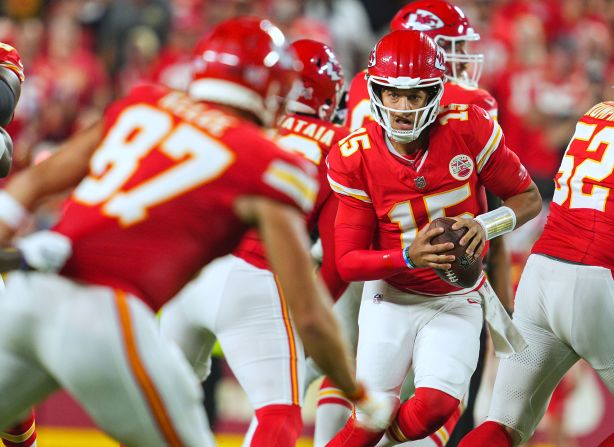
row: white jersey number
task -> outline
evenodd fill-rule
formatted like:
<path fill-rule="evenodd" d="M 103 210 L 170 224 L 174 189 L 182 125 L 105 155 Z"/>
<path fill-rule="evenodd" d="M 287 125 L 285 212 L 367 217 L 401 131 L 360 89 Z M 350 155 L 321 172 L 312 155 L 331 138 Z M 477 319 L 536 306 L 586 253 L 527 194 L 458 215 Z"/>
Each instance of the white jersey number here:
<path fill-rule="evenodd" d="M 122 225 L 127 226 L 134 224 L 146 218 L 148 209 L 187 192 L 220 176 L 233 163 L 234 154 L 222 144 L 191 125 L 184 123 L 175 126 L 171 116 L 165 112 L 145 105 L 138 105 L 129 108 L 124 111 L 92 157 L 90 164 L 90 174 L 76 189 L 73 196 L 79 202 L 93 206 L 102 204 L 102 211 L 107 215 L 118 218 Z M 124 187 L 138 168 L 140 161 L 155 148 L 175 163 L 167 169 L 126 189 Z"/>
<path fill-rule="evenodd" d="M 451 190 L 421 197 L 427 216 L 429 222 L 437 218 L 446 216 L 446 209 L 456 205 L 468 199 L 471 195 L 471 190 L 469 184 L 467 183 L 458 188 Z M 419 230 L 416 217 L 410 201 L 395 203 L 388 215 L 390 221 L 397 224 L 402 232 L 401 239 L 403 249 L 410 245 L 414 241 Z M 463 213 L 459 217 L 475 217 L 469 213 Z"/>
<path fill-rule="evenodd" d="M 585 192 L 584 186 L 587 179 L 597 183 L 602 181 L 611 175 L 614 170 L 614 127 L 605 127 L 595 133 L 597 125 L 578 122 L 574 136 L 567 149 L 560 166 L 558 173 L 559 177 L 553 199 L 555 203 L 562 205 L 569 197 L 569 208 L 586 208 L 604 211 L 608 197 L 610 193 L 610 188 L 593 184 L 589 192 Z M 585 152 L 594 153 L 602 144 L 607 145 L 600 160 L 586 159 L 579 164 L 574 170 L 574 156 L 568 154 L 570 146 L 575 141 L 589 142 Z"/>

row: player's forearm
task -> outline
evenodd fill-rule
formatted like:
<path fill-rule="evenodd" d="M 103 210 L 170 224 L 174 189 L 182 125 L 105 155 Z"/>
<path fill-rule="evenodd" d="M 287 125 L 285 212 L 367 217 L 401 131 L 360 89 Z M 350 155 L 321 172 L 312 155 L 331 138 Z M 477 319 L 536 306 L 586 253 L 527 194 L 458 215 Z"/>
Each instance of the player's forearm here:
<path fill-rule="evenodd" d="M 342 335 L 338 324 L 329 306 L 318 306 L 319 308 L 312 309 L 311 315 L 300 318 L 294 318 L 296 326 L 304 346 L 306 354 L 310 356 L 327 376 L 345 393 L 349 396 L 355 393 L 356 389 L 355 373 L 351 361 L 348 347 Z"/>
<path fill-rule="evenodd" d="M 402 249 L 396 250 L 385 250 L 381 251 L 371 250 L 353 250 L 337 258 L 337 265 L 341 278 L 348 282 L 357 281 L 364 281 L 384 279 L 407 270 L 407 266 L 403 257 Z"/>
<path fill-rule="evenodd" d="M 542 207 L 542 203 L 541 196 L 534 182 L 531 182 L 531 185 L 526 190 L 519 194 L 512 196 L 503 202 L 503 206 L 509 207 L 514 212 L 516 219 L 515 229 L 521 226 L 538 215 Z"/>
<path fill-rule="evenodd" d="M 269 260 L 281 286 L 281 291 L 285 297 L 291 312 L 293 321 L 306 349 L 320 367 L 346 394 L 355 392 L 356 384 L 349 357 L 349 352 L 342 338 L 341 333 L 332 312 L 332 300 L 321 282 L 313 273 L 313 266 L 308 250 L 308 241 L 302 217 L 295 211 L 285 206 L 259 200 L 256 205 L 259 220 L 259 230 L 264 242 Z"/>
<path fill-rule="evenodd" d="M 65 143 L 50 157 L 42 162 L 27 169 L 15 175 L 4 189 L 25 208 L 29 210 L 34 209 L 38 201 L 47 196 L 63 192 L 74 187 L 84 178 L 88 171 L 90 158 L 100 140 L 102 133 L 102 125 L 98 124 L 76 135 Z"/>

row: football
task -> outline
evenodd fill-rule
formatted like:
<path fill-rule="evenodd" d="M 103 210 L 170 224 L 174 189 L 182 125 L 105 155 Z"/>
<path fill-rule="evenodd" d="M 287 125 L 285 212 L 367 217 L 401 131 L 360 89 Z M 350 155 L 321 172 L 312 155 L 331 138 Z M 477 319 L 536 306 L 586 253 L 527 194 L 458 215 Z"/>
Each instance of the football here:
<path fill-rule="evenodd" d="M 460 246 L 459 241 L 466 232 L 466 227 L 455 231 L 451 227 L 456 221 L 450 218 L 437 218 L 431 222 L 429 229 L 441 227 L 445 231 L 431 239 L 431 244 L 438 244 L 450 242 L 454 243 L 454 248 L 446 253 L 456 256 L 455 260 L 452 264 L 451 269 L 447 270 L 434 269 L 440 278 L 449 284 L 459 288 L 464 288 L 473 286 L 479 278 L 482 271 L 482 262 L 481 257 L 476 258 L 465 254 L 466 247 Z"/>

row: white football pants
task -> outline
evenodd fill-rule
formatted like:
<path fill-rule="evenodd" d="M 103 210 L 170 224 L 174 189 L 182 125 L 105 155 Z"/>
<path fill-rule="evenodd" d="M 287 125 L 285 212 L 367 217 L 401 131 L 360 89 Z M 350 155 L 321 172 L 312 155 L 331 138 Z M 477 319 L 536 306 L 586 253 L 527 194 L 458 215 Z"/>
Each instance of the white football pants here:
<path fill-rule="evenodd" d="M 611 271 L 601 267 L 572 264 L 533 254 L 529 258 L 522 274 L 516 296 L 513 320 L 528 344 L 528 349 L 500 362 L 495 383 L 488 419 L 499 422 L 518 431 L 524 443 L 530 438 L 546 410 L 554 389 L 564 375 L 574 363 L 583 358 L 594 368 L 610 391 L 614 394 L 614 283 Z"/>
<path fill-rule="evenodd" d="M 11 425 L 18 416 L 60 388 L 65 389 L 78 401 L 103 431 L 127 447 L 183 446 L 198 447 L 214 445 L 205 422 L 200 385 L 178 348 L 160 336 L 154 312 L 139 299 L 107 287 L 83 285 L 53 274 L 15 272 L 9 275 L 5 293 L 0 296 L 0 411 L 0 430 Z"/>
<path fill-rule="evenodd" d="M 281 296 L 274 276 L 270 271 L 257 268 L 237 257 L 231 255 L 219 259 L 210 264 L 169 303 L 162 309 L 161 322 L 162 333 L 178 344 L 202 380 L 209 374 L 211 350 L 217 337 L 230 367 L 246 393 L 254 409 L 273 404 L 302 405 L 305 360 L 302 343 L 293 327 L 285 299 Z"/>

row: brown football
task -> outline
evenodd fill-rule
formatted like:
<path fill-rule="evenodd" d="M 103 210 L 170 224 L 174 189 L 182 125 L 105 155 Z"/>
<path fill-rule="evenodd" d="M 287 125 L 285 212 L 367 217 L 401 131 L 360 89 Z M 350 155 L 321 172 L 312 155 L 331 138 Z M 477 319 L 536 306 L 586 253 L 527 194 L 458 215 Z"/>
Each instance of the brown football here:
<path fill-rule="evenodd" d="M 455 261 L 451 262 L 452 268 L 447 270 L 434 269 L 440 278 L 446 282 L 458 288 L 464 288 L 473 286 L 479 278 L 482 271 L 482 262 L 481 258 L 475 258 L 465 254 L 466 246 L 461 246 L 459 242 L 463 235 L 466 233 L 467 229 L 452 230 L 452 226 L 456 220 L 449 218 L 437 218 L 431 222 L 428 230 L 439 227 L 444 229 L 443 233 L 431 239 L 431 244 L 438 244 L 450 242 L 454 243 L 454 248 L 446 253 L 455 255 Z"/>

